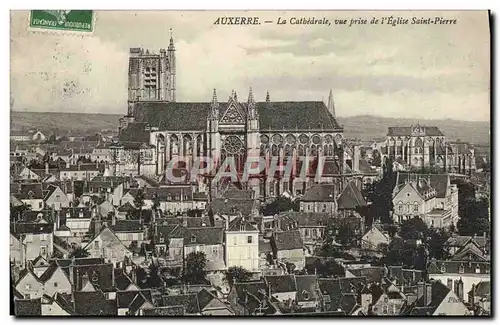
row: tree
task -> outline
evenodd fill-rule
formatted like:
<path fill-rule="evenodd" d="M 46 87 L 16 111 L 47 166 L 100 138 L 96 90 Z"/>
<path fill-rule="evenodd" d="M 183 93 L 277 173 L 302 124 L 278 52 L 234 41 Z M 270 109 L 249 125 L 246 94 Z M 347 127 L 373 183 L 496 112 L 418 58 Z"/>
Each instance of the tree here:
<path fill-rule="evenodd" d="M 293 202 L 290 198 L 282 197 L 278 197 L 278 198 L 264 206 L 261 210 L 261 213 L 268 216 L 271 215 L 279 214 L 280 212 L 291 211 L 291 210 L 295 211 L 299 211 L 299 204 L 297 201 Z"/>
<path fill-rule="evenodd" d="M 285 266 L 286 266 L 287 273 L 289 274 L 293 274 L 294 270 L 295 272 L 296 266 L 294 263 L 286 262 Z"/>
<path fill-rule="evenodd" d="M 226 271 L 225 272 L 224 280 L 228 283 L 230 287 L 236 282 L 243 282 L 248 281 L 252 278 L 252 273 L 240 266 L 232 266 Z"/>
<path fill-rule="evenodd" d="M 142 188 L 139 188 L 136 195 L 134 199 L 134 205 L 138 208 L 139 212 L 139 219 L 142 219 L 142 209 L 145 203 L 144 202 L 145 197 L 144 192 Z"/>
<path fill-rule="evenodd" d="M 367 207 L 365 216 L 369 224 L 371 220 L 378 219 L 383 223 L 392 223 L 391 213 L 393 210 L 392 194 L 396 183 L 396 176 L 392 170 L 392 160 L 387 158 L 384 168 L 384 173 L 383 178 L 369 185 L 363 190 L 363 194 L 371 204 Z"/>
<path fill-rule="evenodd" d="M 308 274 L 317 274 L 323 277 L 345 277 L 345 269 L 333 259 L 329 259 L 321 260 L 323 259 L 318 259 L 311 265 L 306 266 Z"/>
<path fill-rule="evenodd" d="M 193 284 L 202 284 L 206 283 L 206 273 L 205 269 L 207 261 L 206 256 L 204 252 L 191 252 L 186 258 L 183 279 L 186 283 Z"/>
<path fill-rule="evenodd" d="M 417 217 L 412 218 L 402 222 L 400 228 L 399 233 L 400 237 L 404 240 L 412 240 L 423 239 L 428 230 L 428 227 L 423 220 Z"/>
<path fill-rule="evenodd" d="M 146 279 L 146 284 L 148 288 L 156 288 L 161 287 L 163 286 L 163 282 L 160 276 L 159 272 L 160 272 L 159 268 L 155 263 L 151 263 L 149 267 L 149 272 Z"/>
<path fill-rule="evenodd" d="M 489 203 L 489 199 L 485 197 L 477 198 L 479 199 L 467 197 L 460 205 L 460 198 L 459 201 L 459 216 L 460 218 L 457 224 L 458 233 L 461 235 L 467 235 L 482 234 L 483 232 L 490 233 Z"/>
<path fill-rule="evenodd" d="M 90 254 L 87 250 L 82 247 L 77 247 L 69 254 L 69 258 L 75 257 L 76 258 L 84 258 L 90 256 Z"/>

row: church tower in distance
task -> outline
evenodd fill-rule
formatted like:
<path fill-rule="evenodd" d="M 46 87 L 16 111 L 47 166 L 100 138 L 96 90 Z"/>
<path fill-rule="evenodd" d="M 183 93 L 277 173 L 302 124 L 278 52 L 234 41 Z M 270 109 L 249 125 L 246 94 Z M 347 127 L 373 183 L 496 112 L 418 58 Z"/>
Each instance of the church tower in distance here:
<path fill-rule="evenodd" d="M 175 48 L 172 36 L 168 48 L 168 50 L 160 49 L 159 54 L 151 52 L 147 49 L 139 48 L 130 48 L 128 79 L 128 102 L 147 101 L 157 101 L 176 102 L 176 87 Z"/>

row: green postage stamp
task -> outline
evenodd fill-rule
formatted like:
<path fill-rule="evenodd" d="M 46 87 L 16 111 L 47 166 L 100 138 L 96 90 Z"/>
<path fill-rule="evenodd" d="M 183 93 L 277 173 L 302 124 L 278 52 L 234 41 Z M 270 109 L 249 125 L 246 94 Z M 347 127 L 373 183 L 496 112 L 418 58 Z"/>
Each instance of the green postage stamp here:
<path fill-rule="evenodd" d="M 31 10 L 30 15 L 29 27 L 33 29 L 42 29 L 89 33 L 94 32 L 94 12 L 91 10 Z"/>

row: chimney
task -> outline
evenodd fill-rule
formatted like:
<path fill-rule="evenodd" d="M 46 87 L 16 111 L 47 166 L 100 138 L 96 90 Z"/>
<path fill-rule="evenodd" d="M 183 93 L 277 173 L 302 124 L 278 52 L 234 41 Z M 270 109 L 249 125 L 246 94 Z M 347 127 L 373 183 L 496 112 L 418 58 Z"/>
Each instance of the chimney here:
<path fill-rule="evenodd" d="M 116 224 L 116 215 L 113 211 L 111 218 L 112 227 L 113 226 L 117 225 Z"/>
<path fill-rule="evenodd" d="M 469 299 L 469 303 L 473 306 L 475 305 L 475 299 L 476 289 L 476 285 L 474 284 L 472 284 L 471 293 L 471 295 Z"/>
<path fill-rule="evenodd" d="M 229 228 L 229 218 L 231 217 L 227 216 L 225 218 L 224 216 L 225 222 L 225 226 L 226 232 Z"/>
<path fill-rule="evenodd" d="M 60 213 L 58 210 L 56 213 L 56 226 L 57 228 L 55 229 L 59 229 L 60 227 Z"/>
<path fill-rule="evenodd" d="M 359 172 L 359 167 L 360 153 L 360 149 L 358 145 L 356 145 L 354 146 L 353 159 L 352 157 L 353 161 L 352 164 L 353 168 L 353 172 Z"/>
<path fill-rule="evenodd" d="M 464 300 L 464 284 L 462 280 L 462 278 L 459 279 L 457 286 L 457 294 L 458 298 L 462 301 Z"/>
<path fill-rule="evenodd" d="M 45 171 L 46 177 L 49 173 L 49 165 L 47 161 L 45 164 Z"/>

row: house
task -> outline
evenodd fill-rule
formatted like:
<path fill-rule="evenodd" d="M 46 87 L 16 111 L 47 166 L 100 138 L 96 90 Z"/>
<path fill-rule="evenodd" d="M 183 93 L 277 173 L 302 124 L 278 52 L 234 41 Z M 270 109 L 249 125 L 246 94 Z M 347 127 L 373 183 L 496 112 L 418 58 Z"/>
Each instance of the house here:
<path fill-rule="evenodd" d="M 145 231 L 146 231 L 142 222 L 134 220 L 116 220 L 116 216 L 112 216 L 111 222 L 108 226 L 114 233 L 118 238 L 126 247 L 130 247 L 134 243 L 135 247 L 140 247 L 145 239 Z"/>
<path fill-rule="evenodd" d="M 41 177 L 31 169 L 25 166 L 23 166 L 17 177 L 19 180 L 30 181 L 40 181 L 41 179 Z"/>
<path fill-rule="evenodd" d="M 70 204 L 70 201 L 67 195 L 63 192 L 59 186 L 51 185 L 50 185 L 46 194 L 44 198 L 44 206 L 46 207 L 50 207 L 56 210 L 56 211 L 60 211 L 62 207 L 63 208 L 68 208 Z"/>
<path fill-rule="evenodd" d="M 144 204 L 143 209 L 152 209 L 155 201 L 157 200 L 159 204 L 159 209 L 170 214 L 187 212 L 188 210 L 199 209 L 204 209 L 205 205 L 203 201 L 193 200 L 193 194 L 192 187 L 188 185 L 169 185 L 171 186 L 153 187 L 145 187 L 140 189 L 136 188 L 130 189 L 121 199 L 122 206 L 125 202 L 134 203 L 136 197 L 138 192 L 142 191 L 144 198 Z"/>
<path fill-rule="evenodd" d="M 77 207 L 61 208 L 60 214 L 62 219 L 64 220 L 64 224 L 70 229 L 72 237 L 76 239 L 82 239 L 89 230 L 92 218 L 95 213 L 95 209 L 86 206 L 84 207 Z"/>
<path fill-rule="evenodd" d="M 25 142 L 33 140 L 31 134 L 23 131 L 15 130 L 11 130 L 10 133 L 10 139 L 11 141 L 20 142 Z"/>
<path fill-rule="evenodd" d="M 401 315 L 418 316 L 467 316 L 471 314 L 463 302 L 456 294 L 440 281 L 434 281 L 430 283 L 424 283 L 426 282 L 419 283 L 418 290 L 418 299 L 403 311 Z"/>
<path fill-rule="evenodd" d="M 359 218 L 364 220 L 359 214 L 358 209 L 365 207 L 367 203 L 362 194 L 360 190 L 354 181 L 350 181 L 340 194 L 337 199 L 337 207 L 339 215 L 345 218 L 353 215 Z M 362 231 L 364 231 L 364 227 L 362 227 Z"/>
<path fill-rule="evenodd" d="M 226 269 L 226 264 L 224 258 L 224 229 L 215 227 L 203 227 L 199 228 L 191 228 L 185 229 L 183 239 L 184 237 L 184 261 L 190 253 L 201 252 L 205 253 L 207 260 L 206 270 L 209 272 L 214 272 L 221 271 Z"/>
<path fill-rule="evenodd" d="M 458 189 L 456 185 L 450 183 L 450 178 L 448 174 L 418 174 L 398 172 L 397 176 L 396 185 L 393 194 L 394 213 L 393 217 L 395 222 L 399 222 L 418 216 L 424 220 L 429 227 L 443 228 L 455 225 L 458 221 Z"/>
<path fill-rule="evenodd" d="M 201 315 L 200 307 L 198 301 L 198 295 L 195 293 L 188 294 L 166 295 L 162 295 L 161 307 L 183 306 L 185 311 L 186 316 L 190 315 L 192 316 Z"/>
<path fill-rule="evenodd" d="M 453 234 L 445 243 L 444 245 L 450 254 L 453 255 L 460 250 L 465 246 L 471 241 L 475 242 L 485 253 L 488 253 L 490 249 L 491 241 L 485 234 L 482 236 L 464 236 Z"/>
<path fill-rule="evenodd" d="M 474 308 L 474 315 L 491 315 L 491 283 L 488 281 L 482 281 L 477 284 L 472 286 L 472 289 L 468 293 L 468 301 L 470 305 Z"/>
<path fill-rule="evenodd" d="M 132 290 L 120 291 L 120 290 L 116 292 L 117 314 L 121 316 L 122 315 L 133 315 L 140 310 L 142 310 L 142 315 L 148 315 L 144 313 L 152 308 L 152 294 L 150 289 L 144 290 L 138 290 Z M 141 308 L 143 307 L 151 307 L 149 308 Z M 141 305 L 141 300 L 143 302 Z"/>
<path fill-rule="evenodd" d="M 89 181 L 93 179 L 94 177 L 98 176 L 100 172 L 98 164 L 85 164 L 79 163 L 76 165 L 70 165 L 68 164 L 60 169 L 60 174 L 59 178 L 61 181 L 68 180 L 77 180 L 82 181 L 86 180 Z"/>
<path fill-rule="evenodd" d="M 130 183 L 129 179 L 127 177 L 113 176 L 96 176 L 90 180 L 87 184 L 87 188 L 84 193 L 88 196 L 97 195 L 103 195 L 107 201 L 109 201 L 113 206 L 117 207 L 121 205 L 120 201 L 124 194 L 124 189 L 129 187 Z"/>
<path fill-rule="evenodd" d="M 271 301 L 268 288 L 265 281 L 260 280 L 258 281 L 253 281 L 238 283 L 239 282 L 234 283 L 228 295 L 227 300 L 231 308 L 237 316 L 262 315 L 280 315 L 281 313 L 279 309 L 275 303 Z"/>
<path fill-rule="evenodd" d="M 351 315 L 357 311 L 361 307 L 357 300 L 358 294 L 367 283 L 366 279 L 362 277 L 358 278 L 354 277 L 355 278 L 318 278 L 318 284 L 322 310 L 326 312 L 331 312 L 335 311 L 342 312 L 346 315 Z M 361 299 L 361 304 L 366 300 Z"/>
<path fill-rule="evenodd" d="M 17 292 L 21 293 L 25 299 L 33 299 L 40 298 L 44 292 L 44 288 L 43 283 L 34 273 L 31 268 L 28 267 L 21 272 L 18 282 L 14 285 Z"/>
<path fill-rule="evenodd" d="M 241 215 L 230 222 L 226 218 L 225 237 L 225 263 L 228 268 L 235 266 L 240 266 L 251 272 L 259 272 L 259 243 L 258 236 L 259 232 L 256 226 L 251 223 L 248 219 Z"/>
<path fill-rule="evenodd" d="M 74 304 L 76 313 L 81 315 L 96 316 L 115 316 L 118 314 L 118 310 L 116 302 L 116 299 L 107 299 L 106 295 L 100 290 L 94 291 L 76 291 L 73 293 L 74 297 Z"/>
<path fill-rule="evenodd" d="M 320 299 L 321 295 L 319 288 L 318 281 L 317 283 L 318 277 L 315 275 L 294 275 L 295 279 L 296 286 L 297 292 L 295 300 L 296 304 L 299 309 L 312 310 L 316 311 L 320 309 L 321 305 Z"/>
<path fill-rule="evenodd" d="M 386 231 L 382 229 L 381 225 L 376 223 L 372 223 L 372 228 L 363 235 L 361 239 L 361 249 L 369 251 L 376 251 L 381 252 L 384 246 L 388 246 L 390 242 L 390 238 Z"/>
<path fill-rule="evenodd" d="M 25 260 L 26 262 L 25 256 L 26 252 L 25 251 L 26 248 L 21 239 L 21 235 L 13 234 L 11 230 L 9 239 L 10 243 L 10 262 L 21 267 L 25 267 Z"/>
<path fill-rule="evenodd" d="M 106 261 L 110 261 L 115 264 L 117 262 L 123 262 L 126 257 L 131 259 L 133 253 L 117 236 L 110 227 L 104 225 L 100 231 L 84 248 L 90 253 L 90 257 L 98 258 L 103 257 Z"/>
<path fill-rule="evenodd" d="M 183 266 L 184 248 L 184 234 L 186 231 L 183 227 L 177 224 L 158 225 L 156 222 L 153 226 L 154 231 L 153 235 L 154 251 L 155 256 L 164 259 L 172 265 Z"/>
<path fill-rule="evenodd" d="M 489 256 L 481 249 L 475 241 L 470 240 L 462 249 L 456 252 L 450 260 L 432 260 L 427 267 L 427 271 L 429 279 L 439 280 L 447 285 L 450 289 L 456 288 L 459 283 L 462 287 L 456 295 L 461 299 L 465 299 L 464 294 L 472 290 L 472 286 L 485 281 L 490 281 L 490 271 L 491 269 Z"/>
<path fill-rule="evenodd" d="M 31 268 L 36 276 L 39 277 L 49 268 L 50 264 L 47 259 L 41 256 L 38 256 L 37 258 L 32 261 L 28 262 L 28 264 Z"/>
<path fill-rule="evenodd" d="M 22 184 L 20 191 L 16 193 L 16 197 L 20 199 L 24 204 L 30 206 L 32 211 L 41 211 L 44 207 L 44 196 L 42 187 L 42 183 L 36 183 L 32 184 Z"/>
<path fill-rule="evenodd" d="M 46 140 L 46 136 L 40 131 L 38 130 L 31 135 L 31 140 L 35 141 L 42 142 Z"/>
<path fill-rule="evenodd" d="M 280 263 L 290 263 L 294 264 L 297 270 L 302 270 L 305 265 L 305 261 L 304 246 L 300 232 L 298 229 L 293 229 L 291 230 L 283 231 L 279 231 L 274 233 L 271 238 L 271 245 L 275 259 Z"/>
<path fill-rule="evenodd" d="M 39 299 L 16 299 L 14 302 L 15 307 L 14 312 L 15 316 L 33 316 L 37 317 L 42 315 L 41 298 L 37 298 Z"/>
<path fill-rule="evenodd" d="M 406 300 L 405 295 L 401 292 L 400 287 L 398 287 L 387 278 L 383 278 L 381 283 L 373 283 L 369 288 L 372 295 L 372 301 L 371 308 L 368 313 L 372 315 L 383 316 L 394 316 L 400 314 L 405 304 Z"/>
<path fill-rule="evenodd" d="M 423 281 L 425 276 L 423 270 L 409 269 L 403 268 L 403 266 L 391 265 L 388 268 L 388 276 L 396 286 L 415 286 L 419 282 Z"/>
<path fill-rule="evenodd" d="M 300 211 L 305 212 L 321 212 L 326 213 L 330 215 L 334 215 L 337 211 L 336 200 L 336 195 L 338 190 L 338 186 L 336 184 L 322 183 L 320 184 L 316 184 L 307 189 L 303 195 L 300 200 Z"/>
<path fill-rule="evenodd" d="M 65 298 L 64 294 L 56 293 L 52 296 L 44 294 L 41 299 L 41 316 L 68 316 L 77 315 L 69 299 L 69 297 Z"/>
<path fill-rule="evenodd" d="M 225 303 L 215 295 L 211 292 L 205 289 L 203 289 L 198 292 L 197 297 L 199 307 L 202 315 L 217 316 L 234 316 L 234 311 Z"/>
<path fill-rule="evenodd" d="M 281 302 L 295 301 L 297 294 L 297 286 L 294 275 L 279 275 L 275 276 L 265 276 L 264 280 L 268 289 L 269 295 Z"/>
<path fill-rule="evenodd" d="M 71 293 L 72 285 L 68 276 L 62 269 L 62 268 L 54 262 L 38 277 L 35 273 L 32 266 L 28 266 L 25 270 L 23 270 L 18 281 L 15 285 L 16 290 L 24 296 L 27 299 L 39 298 L 46 294 L 52 297 L 56 293 Z"/>
<path fill-rule="evenodd" d="M 18 239 L 24 248 L 24 252 L 20 254 L 27 261 L 35 260 L 39 256 L 47 258 L 51 256 L 53 252 L 53 233 L 54 223 L 13 223 L 11 226 L 11 231 L 14 237 Z M 13 246 L 18 247 L 14 240 Z"/>
<path fill-rule="evenodd" d="M 285 223 L 280 219 L 285 218 L 290 219 L 292 223 L 295 222 L 300 233 L 302 240 L 304 246 L 310 254 L 313 254 L 316 248 L 322 245 L 329 217 L 328 213 L 320 212 L 284 212 L 279 215 L 277 219 L 277 229 L 287 230 L 280 226 Z"/>

